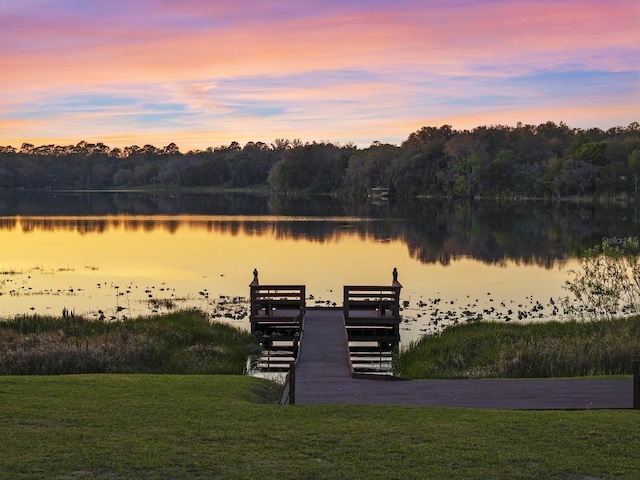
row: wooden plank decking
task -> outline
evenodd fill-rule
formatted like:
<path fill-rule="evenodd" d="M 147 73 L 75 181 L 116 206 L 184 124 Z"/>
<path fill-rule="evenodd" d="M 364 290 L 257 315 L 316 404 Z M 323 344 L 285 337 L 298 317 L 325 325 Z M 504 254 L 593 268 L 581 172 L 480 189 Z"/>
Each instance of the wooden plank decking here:
<path fill-rule="evenodd" d="M 307 309 L 303 335 L 295 375 L 295 404 L 359 404 L 419 405 L 508 409 L 606 409 L 633 408 L 633 379 L 566 380 L 562 379 L 473 380 L 426 380 L 420 381 L 363 379 L 352 377 L 342 310 L 334 309 Z"/>

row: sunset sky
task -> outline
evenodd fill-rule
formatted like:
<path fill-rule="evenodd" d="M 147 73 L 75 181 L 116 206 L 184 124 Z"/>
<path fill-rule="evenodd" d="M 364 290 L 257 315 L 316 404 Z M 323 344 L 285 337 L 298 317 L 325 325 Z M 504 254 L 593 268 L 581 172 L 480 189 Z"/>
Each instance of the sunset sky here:
<path fill-rule="evenodd" d="M 174 141 L 182 151 L 251 141 L 271 143 L 277 138 L 354 143 L 363 148 L 376 141 L 399 144 L 420 127 L 450 125 L 457 129 L 496 124 L 562 122 L 577 128 L 625 126 L 640 119 L 640 2 L 636 0 L 438 0 L 1 0 L 0 5 L 0 145 L 75 144 L 82 140 L 104 143 L 112 147 L 152 144 L 160 148 Z"/>

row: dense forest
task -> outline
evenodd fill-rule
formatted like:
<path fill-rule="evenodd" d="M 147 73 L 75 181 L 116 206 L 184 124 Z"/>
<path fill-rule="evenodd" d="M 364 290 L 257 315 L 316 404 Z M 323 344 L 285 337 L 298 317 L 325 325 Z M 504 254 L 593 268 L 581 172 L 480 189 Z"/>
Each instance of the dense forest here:
<path fill-rule="evenodd" d="M 375 186 L 388 187 L 396 197 L 434 196 L 451 197 L 520 197 L 615 196 L 637 194 L 640 177 L 640 126 L 636 121 L 627 127 L 616 127 L 608 130 L 571 128 L 563 123 L 548 122 L 540 125 L 481 126 L 471 130 L 455 130 L 448 126 L 423 128 L 411 134 L 400 146 L 375 142 L 367 148 L 321 142 L 306 143 L 296 140 L 277 139 L 271 144 L 249 142 L 242 147 L 236 141 L 227 146 L 182 152 L 174 143 L 160 149 L 151 145 L 110 148 L 102 143 L 92 144 L 83 141 L 74 146 L 36 145 L 25 143 L 18 149 L 10 146 L 0 147 L 0 189 L 109 189 L 147 186 L 186 187 L 252 188 L 268 185 L 278 193 L 328 193 L 364 197 Z"/>

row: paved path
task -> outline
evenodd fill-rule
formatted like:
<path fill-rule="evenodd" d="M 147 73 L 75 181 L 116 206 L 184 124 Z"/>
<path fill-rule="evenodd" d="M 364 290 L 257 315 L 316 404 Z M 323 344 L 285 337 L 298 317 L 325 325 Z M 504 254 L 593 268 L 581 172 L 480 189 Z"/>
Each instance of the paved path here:
<path fill-rule="evenodd" d="M 359 404 L 419 405 L 508 409 L 598 409 L 631 408 L 633 401 L 633 379 L 591 380 L 538 379 L 434 380 L 408 381 L 404 380 L 376 380 L 352 378 L 349 360 L 347 340 L 341 310 L 322 309 L 318 310 L 307 310 L 296 375 L 295 404 Z"/>

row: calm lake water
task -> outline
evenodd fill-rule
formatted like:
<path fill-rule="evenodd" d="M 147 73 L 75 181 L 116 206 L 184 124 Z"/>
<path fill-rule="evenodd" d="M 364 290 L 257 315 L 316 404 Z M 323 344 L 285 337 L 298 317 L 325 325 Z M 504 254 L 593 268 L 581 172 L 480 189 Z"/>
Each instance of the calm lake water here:
<path fill-rule="evenodd" d="M 398 269 L 404 303 L 403 344 L 449 324 L 480 316 L 485 319 L 523 321 L 564 317 L 558 301 L 568 293 L 563 287 L 581 249 L 601 243 L 603 237 L 640 237 L 635 210 L 627 208 L 608 209 L 600 206 L 530 203 L 447 203 L 424 200 L 400 204 L 345 204 L 330 198 L 307 200 L 241 195 L 158 195 L 123 193 L 0 194 L 0 318 L 32 313 L 61 316 L 64 309 L 93 318 L 118 318 L 166 312 L 176 308 L 198 308 L 218 319 L 248 328 L 246 299 L 254 268 L 258 269 L 261 284 L 306 284 L 309 305 L 341 305 L 342 285 L 390 285 L 394 266 Z"/>

